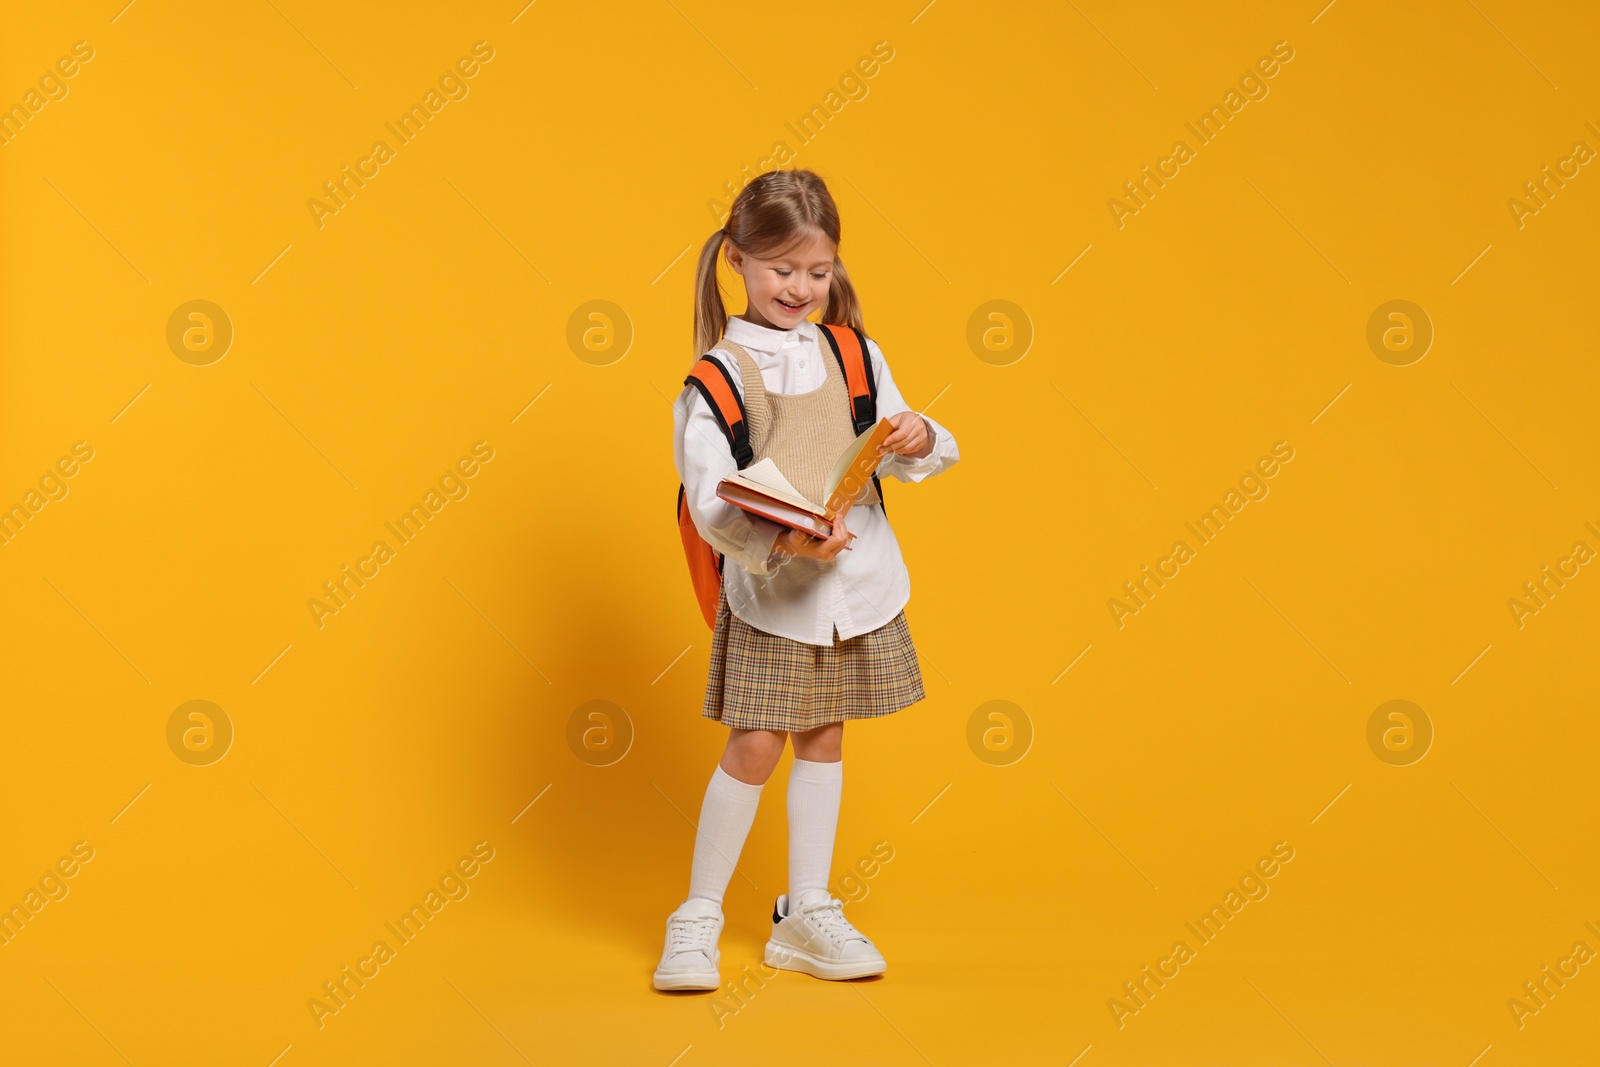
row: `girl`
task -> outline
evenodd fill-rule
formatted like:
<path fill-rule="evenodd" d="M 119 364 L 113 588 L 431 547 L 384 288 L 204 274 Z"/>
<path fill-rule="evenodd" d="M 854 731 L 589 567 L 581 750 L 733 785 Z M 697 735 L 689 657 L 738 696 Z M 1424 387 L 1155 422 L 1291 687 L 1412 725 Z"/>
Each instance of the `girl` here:
<path fill-rule="evenodd" d="M 886 962 L 873 943 L 850 924 L 828 886 L 841 793 L 843 721 L 888 715 L 926 696 L 904 612 L 911 590 L 905 563 L 872 483 L 838 514 L 825 540 L 752 516 L 715 496 L 717 483 L 738 467 L 706 399 L 687 381 L 674 406 L 675 460 L 696 529 L 725 558 L 703 715 L 731 728 L 727 746 L 705 792 L 693 855 L 688 898 L 668 918 L 665 947 L 653 980 L 657 989 L 718 989 L 723 897 L 755 815 L 760 794 L 791 736 L 796 751 L 788 787 L 789 885 L 776 901 L 765 962 L 832 980 L 884 973 Z M 838 254 L 840 224 L 837 208 L 822 179 L 807 169 L 763 173 L 737 195 L 725 226 L 704 243 L 696 275 L 695 351 L 718 359 L 740 386 L 755 462 L 769 455 L 804 497 L 819 501 L 833 462 L 855 437 L 843 371 L 808 316 L 820 308 L 825 323 L 863 328 L 860 303 Z M 894 423 L 876 471 L 915 483 L 948 468 L 960 458 L 955 441 L 939 423 L 909 410 L 876 343 L 868 340 L 869 370 L 876 383 L 877 415 Z M 748 301 L 743 315 L 728 319 L 716 273 L 719 251 L 743 281 Z"/>

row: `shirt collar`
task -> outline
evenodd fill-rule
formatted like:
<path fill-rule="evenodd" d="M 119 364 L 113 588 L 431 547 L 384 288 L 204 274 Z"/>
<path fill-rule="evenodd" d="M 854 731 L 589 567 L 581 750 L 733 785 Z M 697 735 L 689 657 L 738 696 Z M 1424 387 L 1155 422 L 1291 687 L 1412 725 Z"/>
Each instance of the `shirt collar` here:
<path fill-rule="evenodd" d="M 725 337 L 744 347 L 771 353 L 777 352 L 784 344 L 797 340 L 801 343 L 809 343 L 817 338 L 817 325 L 808 320 L 803 320 L 795 329 L 787 331 L 760 326 L 738 316 L 731 316 L 725 331 Z"/>

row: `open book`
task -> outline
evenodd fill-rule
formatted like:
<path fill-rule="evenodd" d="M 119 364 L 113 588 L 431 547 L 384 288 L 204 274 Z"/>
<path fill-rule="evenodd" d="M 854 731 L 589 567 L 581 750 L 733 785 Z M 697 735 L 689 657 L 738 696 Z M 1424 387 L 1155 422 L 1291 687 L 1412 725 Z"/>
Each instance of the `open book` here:
<path fill-rule="evenodd" d="M 883 457 L 877 453 L 877 447 L 893 432 L 893 423 L 887 418 L 881 418 L 878 423 L 859 435 L 837 460 L 825 484 L 826 502 L 818 503 L 803 497 L 768 456 L 722 479 L 717 488 L 717 496 L 750 513 L 821 538 L 827 538 L 832 532 L 832 519 L 847 502 L 857 499 L 870 482 Z"/>

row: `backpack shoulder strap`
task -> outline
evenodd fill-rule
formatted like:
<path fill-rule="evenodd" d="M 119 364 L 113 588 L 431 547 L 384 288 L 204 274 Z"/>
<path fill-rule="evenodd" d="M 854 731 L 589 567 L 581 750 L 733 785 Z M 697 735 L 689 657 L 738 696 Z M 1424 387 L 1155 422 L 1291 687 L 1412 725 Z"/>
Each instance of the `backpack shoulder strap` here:
<path fill-rule="evenodd" d="M 858 436 L 877 423 L 876 403 L 877 387 L 875 376 L 871 372 L 866 338 L 863 332 L 851 326 L 828 324 L 821 324 L 820 334 L 840 365 L 850 395 L 851 415 L 854 431 Z M 886 511 L 879 475 L 873 474 L 872 480 L 885 515 Z"/>
<path fill-rule="evenodd" d="M 728 442 L 739 469 L 743 469 L 753 461 L 748 424 L 745 418 L 741 395 L 725 365 L 713 356 L 704 355 L 696 362 L 683 384 L 694 386 L 709 406 Z"/>
<path fill-rule="evenodd" d="M 876 381 L 870 370 L 866 337 L 860 330 L 844 325 L 820 324 L 820 335 L 839 364 L 850 394 L 851 414 L 854 431 L 858 435 L 876 423 Z"/>

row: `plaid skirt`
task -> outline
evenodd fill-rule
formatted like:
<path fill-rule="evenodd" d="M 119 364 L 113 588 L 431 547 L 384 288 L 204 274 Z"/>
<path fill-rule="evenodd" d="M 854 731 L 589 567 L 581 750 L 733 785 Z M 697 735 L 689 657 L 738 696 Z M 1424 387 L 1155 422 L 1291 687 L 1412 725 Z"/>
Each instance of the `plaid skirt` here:
<path fill-rule="evenodd" d="M 835 634 L 832 647 L 807 644 L 757 629 L 730 612 L 725 590 L 720 595 L 702 715 L 729 727 L 801 732 L 843 720 L 886 716 L 926 697 L 922 676 L 903 609 L 893 620 L 874 630 L 842 641 Z"/>

